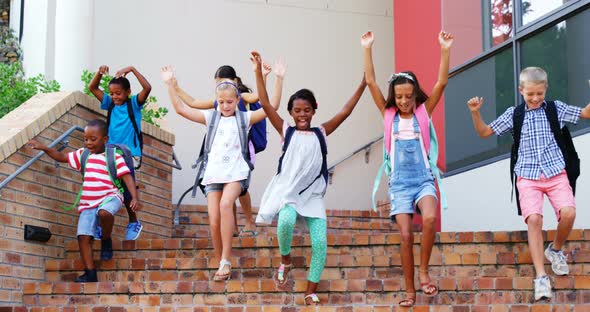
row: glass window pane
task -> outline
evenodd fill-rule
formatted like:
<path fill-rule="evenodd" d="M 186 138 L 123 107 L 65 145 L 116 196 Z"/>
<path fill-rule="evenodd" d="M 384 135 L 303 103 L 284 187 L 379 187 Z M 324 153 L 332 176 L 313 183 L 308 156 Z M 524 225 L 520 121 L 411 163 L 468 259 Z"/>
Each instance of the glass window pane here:
<path fill-rule="evenodd" d="M 453 45 L 453 54 L 450 61 L 450 68 L 458 66 L 475 57 L 483 52 L 484 32 L 482 18 L 483 14 L 482 9 L 482 1 L 468 0 L 443 0 L 441 4 L 442 6 L 442 24 L 445 31 L 452 33 L 455 37 Z"/>
<path fill-rule="evenodd" d="M 523 26 L 529 23 L 550 12 L 568 2 L 573 0 L 519 0 L 521 5 L 521 12 L 522 24 Z"/>
<path fill-rule="evenodd" d="M 491 21 L 492 41 L 492 45 L 495 46 L 507 40 L 513 36 L 513 0 L 491 0 L 490 2 L 491 10 L 490 15 Z"/>
<path fill-rule="evenodd" d="M 557 99 L 572 105 L 584 107 L 590 100 L 588 81 L 590 77 L 590 42 L 587 38 L 590 27 L 590 8 L 534 36 L 523 41 L 521 47 L 521 59 L 522 67 L 535 66 L 542 67 L 548 74 L 549 86 L 546 99 Z M 590 126 L 590 122 L 586 120 L 580 120 L 577 125 L 569 129 L 578 130 Z"/>
<path fill-rule="evenodd" d="M 482 117 L 487 124 L 503 113 L 510 106 L 514 106 L 514 69 L 512 48 L 508 47 L 497 54 L 450 78 L 445 94 L 446 167 L 447 171 L 458 169 L 508 152 L 511 144 L 510 134 L 499 137 L 495 136 L 485 139 L 480 138 L 476 133 L 472 121 L 471 114 L 466 104 L 469 98 L 476 96 L 484 97 L 484 103 L 481 109 Z"/>

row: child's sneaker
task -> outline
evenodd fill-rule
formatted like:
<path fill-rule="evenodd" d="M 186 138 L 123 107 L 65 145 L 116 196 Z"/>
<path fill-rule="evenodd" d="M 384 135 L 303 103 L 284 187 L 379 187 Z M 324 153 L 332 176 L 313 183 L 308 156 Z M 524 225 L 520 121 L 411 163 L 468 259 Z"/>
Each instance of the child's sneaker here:
<path fill-rule="evenodd" d="M 74 282 L 78 283 L 93 282 L 98 282 L 97 277 L 97 270 L 95 269 L 91 269 L 93 270 L 85 270 L 85 273 L 75 279 Z"/>
<path fill-rule="evenodd" d="M 140 234 L 143 228 L 143 225 L 138 221 L 136 222 L 132 222 L 127 225 L 125 240 L 136 240 Z"/>
<path fill-rule="evenodd" d="M 552 296 L 552 292 L 551 285 L 549 277 L 546 275 L 541 277 L 534 279 L 534 293 L 535 301 L 537 301 L 543 299 L 550 299 Z"/>
<path fill-rule="evenodd" d="M 106 239 L 102 239 L 101 244 L 101 260 L 102 260 L 106 261 L 112 259 L 113 255 L 112 243 L 112 239 L 110 238 Z"/>
<path fill-rule="evenodd" d="M 102 239 L 102 228 L 98 225 L 97 225 L 94 232 L 94 240 L 98 240 Z"/>
<path fill-rule="evenodd" d="M 552 248 L 554 243 L 550 243 L 545 250 L 544 254 L 547 259 L 551 262 L 551 266 L 553 271 L 556 275 L 565 275 L 569 274 L 569 268 L 567 262 L 567 258 L 562 250 L 556 251 Z"/>

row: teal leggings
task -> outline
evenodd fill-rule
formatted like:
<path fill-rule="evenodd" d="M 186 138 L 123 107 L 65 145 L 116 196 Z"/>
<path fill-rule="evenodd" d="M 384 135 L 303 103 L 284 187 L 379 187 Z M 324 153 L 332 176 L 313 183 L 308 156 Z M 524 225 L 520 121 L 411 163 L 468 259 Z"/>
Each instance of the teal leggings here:
<path fill-rule="evenodd" d="M 325 265 L 327 250 L 327 236 L 326 238 L 327 225 L 326 220 L 319 218 L 305 217 L 310 233 L 312 249 L 312 255 L 308 279 L 310 282 L 319 283 L 321 275 Z M 279 243 L 280 255 L 285 256 L 290 254 L 292 238 L 297 216 L 296 210 L 291 205 L 286 205 L 279 213 L 277 234 Z"/>

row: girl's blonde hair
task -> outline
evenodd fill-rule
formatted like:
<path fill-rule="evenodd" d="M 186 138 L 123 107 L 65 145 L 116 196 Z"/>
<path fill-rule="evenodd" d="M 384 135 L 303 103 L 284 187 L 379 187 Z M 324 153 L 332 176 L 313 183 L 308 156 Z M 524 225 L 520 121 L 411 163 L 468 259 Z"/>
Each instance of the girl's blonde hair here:
<path fill-rule="evenodd" d="M 215 91 L 217 95 L 219 93 L 227 90 L 231 90 L 236 96 L 237 98 L 239 95 L 239 91 L 236 85 L 230 80 L 225 80 L 217 84 Z"/>
<path fill-rule="evenodd" d="M 544 84 L 547 86 L 548 83 L 546 71 L 539 67 L 527 67 L 520 72 L 519 79 L 519 86 L 524 88 L 524 84 L 527 83 Z"/>

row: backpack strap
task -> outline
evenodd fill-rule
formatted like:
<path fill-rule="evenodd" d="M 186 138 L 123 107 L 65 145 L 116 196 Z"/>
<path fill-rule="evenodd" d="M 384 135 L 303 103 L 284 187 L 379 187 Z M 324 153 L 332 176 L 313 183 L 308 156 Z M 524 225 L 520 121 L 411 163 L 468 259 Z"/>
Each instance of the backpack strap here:
<path fill-rule="evenodd" d="M 281 172 L 283 159 L 292 137 L 296 129 L 295 127 L 287 127 L 282 148 L 283 153 L 279 159 L 278 169 L 277 170 L 277 174 L 280 174 Z"/>
<path fill-rule="evenodd" d="M 87 148 L 84 148 L 81 154 L 80 159 L 80 171 L 83 178 L 84 176 L 86 167 L 90 152 Z M 64 211 L 68 211 L 74 209 L 79 203 L 82 193 L 82 187 L 80 187 L 79 191 L 76 198 L 74 202 L 71 206 L 61 206 L 61 207 Z"/>
<path fill-rule="evenodd" d="M 320 144 L 322 155 L 322 166 L 320 172 L 316 177 L 309 185 L 299 192 L 300 195 L 304 192 L 315 183 L 316 180 L 323 176 L 327 186 L 328 179 L 329 173 L 328 175 L 327 160 L 327 145 L 323 134 L 320 128 L 316 127 L 310 129 L 316 134 L 316 135 Z"/>
<path fill-rule="evenodd" d="M 118 179 L 117 175 L 116 154 L 117 148 L 111 145 L 106 147 L 105 153 L 106 157 L 106 161 L 107 165 L 106 164 L 108 174 L 114 186 L 122 193 L 124 192 L 120 179 Z"/>
<path fill-rule="evenodd" d="M 192 198 L 196 197 L 196 193 L 205 170 L 205 167 L 208 159 L 208 155 L 211 149 L 213 142 L 219 123 L 221 113 L 215 110 L 213 110 L 210 118 L 207 123 L 208 127 L 203 144 L 202 149 L 202 153 L 197 160 L 197 173 L 195 181 L 192 192 Z"/>
<path fill-rule="evenodd" d="M 237 125 L 239 130 L 238 133 L 240 141 L 242 155 L 249 167 L 251 171 L 254 167 L 250 160 L 248 132 L 249 125 L 246 119 L 247 113 L 240 111 L 236 111 L 235 113 Z"/>
<path fill-rule="evenodd" d="M 436 133 L 435 128 L 431 120 L 429 122 L 429 129 L 430 145 L 428 151 L 428 161 L 432 172 L 437 182 L 440 196 L 440 204 L 443 209 L 447 209 L 448 205 L 447 201 L 446 194 L 442 185 L 442 179 L 440 171 L 437 164 L 438 158 L 438 142 Z"/>
<path fill-rule="evenodd" d="M 519 193 L 516 184 L 515 166 L 518 159 L 518 153 L 525 114 L 525 103 L 522 103 L 515 108 L 513 114 L 513 130 L 512 128 L 513 143 L 511 151 L 510 164 L 511 191 L 511 201 L 516 193 L 516 199 L 518 215 L 522 214 L 520 206 L 519 197 Z"/>
<path fill-rule="evenodd" d="M 551 130 L 554 136 L 555 141 L 562 152 L 565 161 L 567 164 L 567 157 L 568 157 L 567 153 L 564 153 L 564 139 L 561 132 L 561 126 L 559 122 L 558 117 L 556 106 L 554 101 L 547 101 L 546 104 L 545 113 L 550 125 Z"/>

